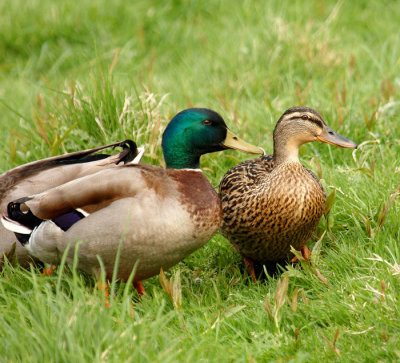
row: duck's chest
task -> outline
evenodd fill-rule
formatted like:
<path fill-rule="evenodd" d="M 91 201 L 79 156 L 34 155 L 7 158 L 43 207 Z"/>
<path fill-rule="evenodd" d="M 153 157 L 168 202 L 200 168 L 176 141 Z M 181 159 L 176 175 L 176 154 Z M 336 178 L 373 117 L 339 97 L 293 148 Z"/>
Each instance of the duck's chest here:
<path fill-rule="evenodd" d="M 301 165 L 293 164 L 288 164 L 276 168 L 269 176 L 263 185 L 263 194 L 265 197 L 265 202 L 269 210 L 276 216 L 289 219 L 293 222 L 305 223 L 311 220 L 320 218 L 323 212 L 326 196 L 323 187 L 315 176 Z"/>
<path fill-rule="evenodd" d="M 205 237 L 210 238 L 218 229 L 222 220 L 222 209 L 220 200 L 217 194 L 202 172 L 199 170 L 170 170 L 169 173 L 171 178 L 175 179 L 177 194 L 177 201 L 182 209 L 186 211 L 193 227 L 193 232 L 198 238 Z"/>

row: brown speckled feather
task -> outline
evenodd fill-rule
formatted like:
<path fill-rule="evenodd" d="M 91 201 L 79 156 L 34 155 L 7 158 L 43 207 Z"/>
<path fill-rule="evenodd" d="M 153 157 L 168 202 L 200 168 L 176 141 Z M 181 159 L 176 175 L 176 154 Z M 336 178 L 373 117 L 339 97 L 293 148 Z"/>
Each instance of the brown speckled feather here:
<path fill-rule="evenodd" d="M 274 169 L 273 155 L 267 155 L 240 163 L 227 172 L 220 184 L 220 194 L 223 211 L 223 221 L 221 229 L 222 234 L 230 241 L 241 254 L 256 261 L 265 262 L 278 260 L 288 256 L 291 244 L 295 249 L 299 249 L 306 244 L 321 218 L 324 208 L 326 196 L 321 184 L 311 171 L 302 166 L 300 162 L 292 162 L 281 164 Z"/>
<path fill-rule="evenodd" d="M 285 111 L 278 121 L 273 132 L 274 150 L 273 155 L 263 156 L 237 165 L 226 174 L 220 184 L 220 194 L 223 211 L 223 223 L 220 231 L 244 256 L 258 262 L 276 261 L 284 258 L 289 254 L 291 245 L 297 250 L 304 247 L 315 229 L 322 215 L 325 206 L 326 196 L 321 184 L 314 174 L 300 163 L 298 156 L 299 147 L 305 143 L 319 141 L 345 148 L 357 148 L 356 144 L 333 131 L 316 111 L 307 107 L 292 107 Z"/>

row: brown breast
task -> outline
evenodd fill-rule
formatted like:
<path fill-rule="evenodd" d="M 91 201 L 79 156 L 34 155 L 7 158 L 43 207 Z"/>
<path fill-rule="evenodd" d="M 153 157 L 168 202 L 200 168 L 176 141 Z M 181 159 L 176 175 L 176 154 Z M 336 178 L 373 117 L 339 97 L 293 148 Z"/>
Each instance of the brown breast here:
<path fill-rule="evenodd" d="M 200 233 L 205 230 L 212 228 L 218 229 L 222 221 L 222 210 L 220 198 L 201 171 L 186 169 L 167 169 L 168 174 L 177 184 L 177 189 L 180 195 L 179 200 L 182 205 L 189 213 L 196 229 Z"/>
<path fill-rule="evenodd" d="M 274 168 L 271 156 L 261 157 L 261 162 L 252 161 L 240 164 L 239 168 L 235 167 L 228 172 L 221 183 L 220 189 L 223 211 L 223 223 L 220 231 L 243 255 L 262 262 L 278 260 L 285 257 L 290 252 L 290 246 L 299 249 L 306 244 L 312 233 L 315 229 L 321 217 L 325 203 L 325 193 L 320 183 L 311 172 L 298 163 L 292 163 Z"/>

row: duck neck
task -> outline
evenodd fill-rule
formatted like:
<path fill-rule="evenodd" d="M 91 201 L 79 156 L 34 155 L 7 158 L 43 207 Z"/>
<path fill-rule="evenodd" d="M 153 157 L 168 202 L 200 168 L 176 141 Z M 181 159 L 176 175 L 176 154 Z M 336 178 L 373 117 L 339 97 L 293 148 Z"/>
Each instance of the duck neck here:
<path fill-rule="evenodd" d="M 283 137 L 274 138 L 274 152 L 273 156 L 275 165 L 290 162 L 299 162 L 299 148 L 301 144 L 292 139 Z"/>
<path fill-rule="evenodd" d="M 166 168 L 179 169 L 200 169 L 200 155 L 193 154 L 183 150 L 178 149 L 174 149 L 164 148 L 164 157 L 166 165 Z"/>

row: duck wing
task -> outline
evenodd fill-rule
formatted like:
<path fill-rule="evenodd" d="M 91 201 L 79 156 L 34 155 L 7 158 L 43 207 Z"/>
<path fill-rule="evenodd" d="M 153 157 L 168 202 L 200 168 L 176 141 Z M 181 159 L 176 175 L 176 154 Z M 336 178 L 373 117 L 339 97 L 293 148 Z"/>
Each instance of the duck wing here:
<path fill-rule="evenodd" d="M 81 176 L 87 175 L 102 169 L 102 168 L 131 162 L 138 163 L 143 153 L 143 149 L 137 147 L 135 143 L 131 140 L 126 140 L 90 149 L 66 154 L 43 159 L 22 165 L 8 171 L 0 175 L 0 202 L 4 201 L 6 197 L 12 193 L 11 199 L 16 198 L 22 195 L 28 195 L 33 193 L 37 193 Z M 110 147 L 123 147 L 122 151 L 114 155 L 98 154 L 93 154 Z"/>
<path fill-rule="evenodd" d="M 115 200 L 134 196 L 140 191 L 144 189 L 158 189 L 163 186 L 149 184 L 152 172 L 158 174 L 166 172 L 161 168 L 149 166 L 133 165 L 129 165 L 116 168 L 105 169 L 97 172 L 71 181 L 38 194 L 17 199 L 8 204 L 8 217 L 14 220 L 19 220 L 14 212 L 19 211 L 23 214 L 31 213 L 36 217 L 40 219 L 53 219 L 74 210 L 83 211 L 92 213 L 109 205 Z M 153 183 L 162 184 L 156 174 Z M 21 220 L 20 223 L 24 224 Z"/>

